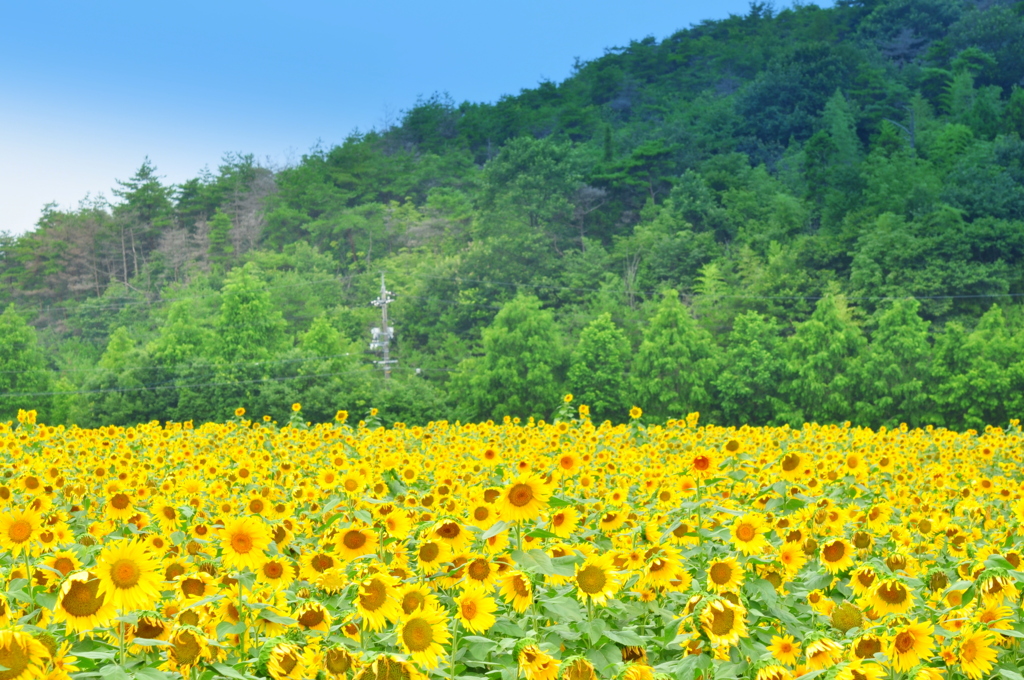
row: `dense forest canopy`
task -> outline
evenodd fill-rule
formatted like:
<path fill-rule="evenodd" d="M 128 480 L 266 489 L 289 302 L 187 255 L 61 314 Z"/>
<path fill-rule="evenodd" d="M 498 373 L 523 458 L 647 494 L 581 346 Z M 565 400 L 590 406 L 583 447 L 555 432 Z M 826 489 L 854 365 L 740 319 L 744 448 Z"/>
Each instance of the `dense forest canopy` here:
<path fill-rule="evenodd" d="M 727 424 L 841 422 L 979 427 L 1021 416 L 1024 401 L 1024 2 L 933 0 L 840 0 L 831 9 L 751 3 L 749 13 L 609 49 L 561 83 L 544 82 L 491 104 L 457 103 L 442 93 L 418 100 L 393 127 L 350 135 L 341 146 L 312 148 L 294 167 L 268 168 L 242 152 L 180 185 L 166 185 L 149 158 L 106 199 L 88 199 L 72 210 L 47 206 L 33 232 L 0 237 L 0 420 L 33 406 L 44 420 L 85 425 L 231 417 L 237 407 L 283 419 L 294 401 L 312 421 L 378 406 L 385 421 L 550 416 L 567 391 L 599 418 L 623 419 L 633 403 L 655 420 L 699 411 L 704 419 Z M 387 382 L 368 350 L 382 271 L 397 300 L 390 306 L 397 364 Z"/>

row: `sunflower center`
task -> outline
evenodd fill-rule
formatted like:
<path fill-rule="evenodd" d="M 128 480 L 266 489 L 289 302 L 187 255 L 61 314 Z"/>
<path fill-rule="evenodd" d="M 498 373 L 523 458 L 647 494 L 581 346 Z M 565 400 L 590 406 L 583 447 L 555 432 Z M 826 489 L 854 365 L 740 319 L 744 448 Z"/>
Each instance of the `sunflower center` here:
<path fill-rule="evenodd" d="M 343 484 L 344 488 L 349 492 L 355 492 L 358 488 L 358 482 L 353 479 L 346 479 Z"/>
<path fill-rule="evenodd" d="M 706 456 L 701 455 L 694 458 L 693 463 L 693 467 L 695 470 L 703 472 L 709 469 L 711 464 L 710 459 Z"/>
<path fill-rule="evenodd" d="M 333 567 L 334 565 L 334 560 L 330 556 L 323 553 L 319 553 L 311 559 L 310 565 L 314 570 L 321 573 Z"/>
<path fill-rule="evenodd" d="M 569 456 L 562 456 L 559 461 L 560 467 L 566 470 L 571 470 L 573 467 L 573 458 Z"/>
<path fill-rule="evenodd" d="M 253 513 L 258 514 L 262 513 L 265 508 L 265 504 L 263 500 L 258 498 L 250 501 L 248 505 L 249 510 Z"/>
<path fill-rule="evenodd" d="M 185 573 L 185 567 L 176 563 L 169 565 L 165 571 L 165 581 L 171 581 Z"/>
<path fill-rule="evenodd" d="M 468 599 L 460 602 L 460 609 L 462 617 L 467 620 L 472 620 L 477 616 L 478 610 L 478 606 L 476 601 L 472 599 Z"/>
<path fill-rule="evenodd" d="M 828 562 L 838 562 L 845 556 L 846 550 L 845 544 L 841 540 L 837 540 L 823 546 L 823 555 Z"/>
<path fill-rule="evenodd" d="M 16 543 L 23 543 L 31 537 L 32 533 L 32 525 L 28 520 L 20 519 L 12 523 L 8 529 L 8 535 L 11 540 Z"/>
<path fill-rule="evenodd" d="M 523 597 L 530 596 L 531 592 L 524 578 L 519 575 L 515 575 L 512 580 L 512 588 L 516 595 Z"/>
<path fill-rule="evenodd" d="M 76 617 L 89 617 L 98 611 L 103 604 L 104 596 L 98 594 L 99 580 L 90 577 L 88 581 L 72 581 L 68 591 L 61 600 L 61 607 L 69 614 Z"/>
<path fill-rule="evenodd" d="M 386 603 L 387 595 L 386 585 L 378 579 L 371 579 L 363 584 L 359 597 L 360 603 L 365 610 L 370 611 L 375 611 L 380 608 Z"/>
<path fill-rule="evenodd" d="M 132 560 L 126 559 L 120 559 L 114 563 L 110 569 L 110 577 L 115 586 L 120 589 L 129 589 L 135 586 L 139 581 L 141 574 L 141 570 L 138 564 Z"/>
<path fill-rule="evenodd" d="M 178 664 L 187 666 L 195 663 L 200 655 L 201 650 L 199 641 L 193 633 L 186 631 L 175 637 L 173 650 L 175 658 Z"/>
<path fill-rule="evenodd" d="M 719 563 L 713 564 L 709 570 L 709 575 L 712 581 L 717 585 L 724 585 L 730 582 L 732 578 L 732 568 L 728 563 Z"/>
<path fill-rule="evenodd" d="M 878 587 L 878 595 L 885 603 L 893 605 L 901 604 L 906 601 L 907 593 L 906 589 L 900 583 L 884 583 Z"/>
<path fill-rule="evenodd" d="M 876 654 L 881 652 L 881 641 L 876 638 L 866 638 L 859 641 L 854 648 L 854 652 L 857 657 L 863 659 L 871 659 Z"/>
<path fill-rule="evenodd" d="M 606 575 L 600 567 L 595 565 L 590 565 L 578 571 L 576 578 L 579 588 L 585 593 L 592 595 L 601 592 L 604 588 L 608 580 Z"/>
<path fill-rule="evenodd" d="M 247 533 L 240 532 L 232 535 L 230 543 L 234 552 L 239 553 L 249 553 L 253 548 L 253 537 Z"/>
<path fill-rule="evenodd" d="M 896 637 L 894 643 L 895 648 L 899 653 L 904 654 L 913 649 L 916 641 L 914 635 L 908 632 L 901 632 Z"/>
<path fill-rule="evenodd" d="M 875 579 L 875 574 L 870 572 L 865 572 L 857 575 L 857 579 L 860 584 L 866 587 L 871 586 Z"/>
<path fill-rule="evenodd" d="M 558 513 L 552 517 L 552 522 L 553 526 L 558 527 L 562 526 L 565 522 L 566 518 L 564 513 Z"/>
<path fill-rule="evenodd" d="M 534 499 L 534 492 L 530 485 L 522 483 L 518 483 L 512 487 L 508 494 L 508 501 L 514 506 L 519 507 L 523 507 L 529 504 Z"/>
<path fill-rule="evenodd" d="M 263 574 L 269 578 L 276 579 L 281 577 L 284 572 L 284 568 L 281 563 L 274 561 L 269 561 L 263 567 Z"/>
<path fill-rule="evenodd" d="M 427 543 L 420 547 L 419 556 L 420 561 L 425 562 L 433 562 L 439 556 L 440 548 L 436 543 Z"/>
<path fill-rule="evenodd" d="M 451 522 L 445 522 L 436 533 L 441 537 L 450 540 L 456 538 L 459 534 L 461 530 L 458 524 Z"/>
<path fill-rule="evenodd" d="M 410 614 L 419 608 L 423 606 L 425 602 L 425 598 L 423 594 L 417 591 L 411 591 L 404 594 L 401 603 L 402 608 L 405 614 Z"/>
<path fill-rule="evenodd" d="M 202 580 L 194 578 L 189 578 L 181 581 L 181 589 L 183 593 L 188 596 L 202 596 L 205 591 L 205 585 Z"/>
<path fill-rule="evenodd" d="M 164 506 L 161 510 L 161 512 L 164 518 L 171 521 L 176 520 L 177 516 L 176 510 L 172 507 L 168 506 Z"/>
<path fill-rule="evenodd" d="M 149 617 L 141 617 L 134 629 L 134 637 L 145 639 L 153 639 L 158 637 L 164 632 L 165 627 L 162 622 L 153 619 Z"/>
<path fill-rule="evenodd" d="M 488 509 L 484 506 L 480 506 L 475 509 L 473 514 L 475 521 L 484 521 L 488 518 L 490 513 Z"/>
<path fill-rule="evenodd" d="M 7 680 L 20 677 L 21 673 L 28 667 L 31 661 L 27 649 L 19 643 L 17 639 L 11 639 L 8 647 L 4 648 L 0 646 L 0 664 L 6 669 L 0 672 L 0 680 Z"/>
<path fill-rule="evenodd" d="M 414 618 L 407 622 L 402 631 L 402 636 L 405 646 L 413 653 L 425 651 L 432 645 L 434 636 L 433 628 L 430 622 L 423 618 Z"/>
<path fill-rule="evenodd" d="M 750 542 L 755 538 L 757 533 L 755 528 L 750 523 L 743 523 L 737 528 L 736 533 L 738 539 L 744 542 Z"/>
<path fill-rule="evenodd" d="M 782 460 L 782 469 L 787 472 L 792 472 L 800 465 L 801 459 L 799 455 L 794 453 L 792 453 L 785 456 Z"/>
<path fill-rule="evenodd" d="M 350 530 L 343 536 L 343 543 L 345 547 L 351 550 L 357 550 L 361 548 L 366 544 L 367 540 L 366 536 L 360 530 Z"/>
<path fill-rule="evenodd" d="M 490 574 L 491 570 L 489 563 L 484 559 L 475 559 L 469 566 L 467 571 L 470 578 L 479 581 L 487 579 Z"/>
<path fill-rule="evenodd" d="M 294 652 L 288 650 L 281 655 L 278 660 L 278 665 L 286 677 L 295 668 L 298 663 L 298 660 Z"/>
<path fill-rule="evenodd" d="M 195 626 L 199 624 L 199 615 L 197 611 L 193 610 L 188 610 L 181 613 L 178 618 L 179 624 Z"/>
<path fill-rule="evenodd" d="M 352 667 L 352 659 L 345 651 L 339 648 L 334 648 L 327 651 L 325 658 L 325 666 L 328 671 L 337 674 L 347 673 Z"/>
<path fill-rule="evenodd" d="M 320 624 L 324 621 L 324 616 L 322 612 L 316 609 L 310 609 L 303 613 L 297 620 L 299 624 L 307 628 L 312 628 Z"/>
<path fill-rule="evenodd" d="M 74 569 L 74 563 L 70 558 L 61 556 L 56 559 L 51 566 L 66 576 L 68 574 Z"/>
<path fill-rule="evenodd" d="M 960 654 L 961 665 L 973 662 L 979 653 L 976 645 L 974 639 L 969 639 L 961 645 Z"/>
<path fill-rule="evenodd" d="M 712 633 L 719 636 L 727 635 L 733 632 L 733 626 L 735 622 L 735 615 L 732 609 L 725 607 L 722 610 L 715 607 L 712 610 L 712 615 L 710 627 Z"/>
<path fill-rule="evenodd" d="M 117 493 L 111 499 L 111 505 L 116 509 L 123 510 L 129 507 L 130 503 L 129 497 L 123 493 Z"/>

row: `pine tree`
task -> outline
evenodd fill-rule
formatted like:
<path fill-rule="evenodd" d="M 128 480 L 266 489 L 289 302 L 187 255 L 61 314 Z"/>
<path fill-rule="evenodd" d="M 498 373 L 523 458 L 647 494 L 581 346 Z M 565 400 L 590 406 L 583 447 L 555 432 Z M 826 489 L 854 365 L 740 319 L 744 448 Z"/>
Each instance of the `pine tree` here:
<path fill-rule="evenodd" d="M 579 403 L 589 405 L 592 417 L 597 421 L 608 419 L 623 419 L 628 408 L 625 402 L 626 372 L 629 353 L 629 343 L 623 332 L 614 324 L 609 313 L 604 313 L 592 321 L 580 334 L 579 340 L 572 353 L 568 377 L 568 388 Z"/>

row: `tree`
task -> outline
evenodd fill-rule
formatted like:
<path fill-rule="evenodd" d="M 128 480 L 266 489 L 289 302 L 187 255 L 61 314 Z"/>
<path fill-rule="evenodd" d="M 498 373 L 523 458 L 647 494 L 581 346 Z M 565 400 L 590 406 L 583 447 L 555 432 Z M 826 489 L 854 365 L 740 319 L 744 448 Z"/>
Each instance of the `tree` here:
<path fill-rule="evenodd" d="M 655 313 L 643 335 L 643 339 L 634 359 L 632 374 L 633 400 L 651 416 L 660 419 L 685 416 L 688 412 L 699 411 L 706 414 L 712 406 L 712 383 L 719 363 L 716 350 L 708 333 L 697 325 L 690 312 L 681 302 L 677 290 L 668 290 L 663 293 Z"/>
<path fill-rule="evenodd" d="M 46 393 L 50 391 L 51 379 L 44 356 L 38 344 L 36 332 L 18 313 L 12 304 L 0 316 L 0 422 L 13 419 L 19 409 L 38 410 L 45 419 L 52 397 Z"/>
<path fill-rule="evenodd" d="M 460 366 L 461 377 L 454 383 L 457 391 L 461 385 L 465 392 L 458 392 L 477 416 L 500 418 L 506 415 L 522 417 L 547 417 L 559 402 L 564 361 L 563 353 L 552 312 L 542 309 L 540 301 L 534 296 L 520 294 L 502 307 L 489 327 L 483 331 L 482 343 L 484 354 L 479 360 L 467 362 Z"/>
<path fill-rule="evenodd" d="M 750 311 L 736 317 L 720 369 L 714 381 L 725 424 L 736 425 L 765 425 L 772 424 L 781 408 L 779 397 L 780 384 L 785 374 L 786 363 L 783 353 L 783 342 L 778 325 L 772 318 Z"/>
<path fill-rule="evenodd" d="M 787 343 L 786 350 L 788 380 L 784 381 L 782 395 L 788 403 L 782 419 L 795 426 L 805 422 L 843 422 L 850 419 L 857 396 L 857 364 L 865 341 L 860 329 L 852 319 L 851 311 L 842 296 L 828 295 L 819 300 L 810 319 L 798 325 L 794 334 Z"/>
<path fill-rule="evenodd" d="M 579 340 L 572 353 L 568 375 L 568 388 L 578 402 L 589 406 L 593 417 L 598 421 L 615 418 L 623 419 L 630 405 L 626 404 L 626 373 L 630 348 L 626 336 L 613 322 L 609 313 L 603 313 L 591 322 L 580 334 Z"/>
<path fill-rule="evenodd" d="M 892 427 L 904 422 L 913 427 L 922 426 L 936 419 L 931 366 L 932 352 L 928 336 L 929 323 L 919 317 L 920 303 L 913 299 L 899 299 L 877 313 L 878 325 L 859 365 L 859 399 L 856 405 L 856 420 L 860 424 L 876 427 L 882 425 Z"/>

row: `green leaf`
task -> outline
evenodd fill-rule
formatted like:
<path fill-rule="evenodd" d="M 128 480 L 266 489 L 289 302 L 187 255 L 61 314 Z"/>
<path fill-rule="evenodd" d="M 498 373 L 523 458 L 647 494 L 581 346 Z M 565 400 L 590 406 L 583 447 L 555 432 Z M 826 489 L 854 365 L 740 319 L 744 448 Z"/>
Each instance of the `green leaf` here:
<path fill-rule="evenodd" d="M 99 670 L 100 676 L 109 680 L 131 680 L 130 676 L 126 673 L 124 669 L 117 665 L 110 664 L 103 667 Z"/>
<path fill-rule="evenodd" d="M 227 677 L 236 680 L 250 680 L 251 676 L 244 675 L 232 667 L 222 663 L 214 663 L 210 665 L 218 672 Z"/>
<path fill-rule="evenodd" d="M 362 509 L 354 511 L 353 515 L 358 519 L 368 525 L 373 525 L 373 519 L 369 512 L 365 509 Z"/>
<path fill-rule="evenodd" d="M 166 646 L 170 647 L 174 645 L 167 641 L 149 638 L 134 638 L 131 643 L 147 647 L 162 646 Z"/>
<path fill-rule="evenodd" d="M 552 496 L 549 499 L 549 506 L 553 508 L 557 508 L 575 505 L 575 503 L 566 499 L 560 498 L 562 497 Z"/>
<path fill-rule="evenodd" d="M 985 561 L 985 566 L 988 568 L 992 568 L 1010 570 L 1014 570 L 1014 565 L 1013 565 L 1001 555 L 993 554 L 988 557 Z"/>
<path fill-rule="evenodd" d="M 541 602 L 541 607 L 555 619 L 566 622 L 575 622 L 582 621 L 584 617 L 583 611 L 578 601 L 573 598 L 565 596 L 559 596 L 560 597 L 544 598 Z"/>
<path fill-rule="evenodd" d="M 645 642 L 636 632 L 627 629 L 619 630 L 613 630 L 609 629 L 604 631 L 604 636 L 616 643 L 625 646 L 642 646 Z"/>
<path fill-rule="evenodd" d="M 510 523 L 503 521 L 498 521 L 485 531 L 481 536 L 481 540 L 485 541 L 503 532 L 509 528 Z"/>
<path fill-rule="evenodd" d="M 1024 680 L 1024 676 L 1017 672 L 1006 669 L 999 669 L 999 672 L 1001 675 L 1009 680 Z"/>
<path fill-rule="evenodd" d="M 551 538 L 556 539 L 559 537 L 557 535 L 548 531 L 541 529 L 534 529 L 527 533 L 526 536 L 534 538 Z"/>

